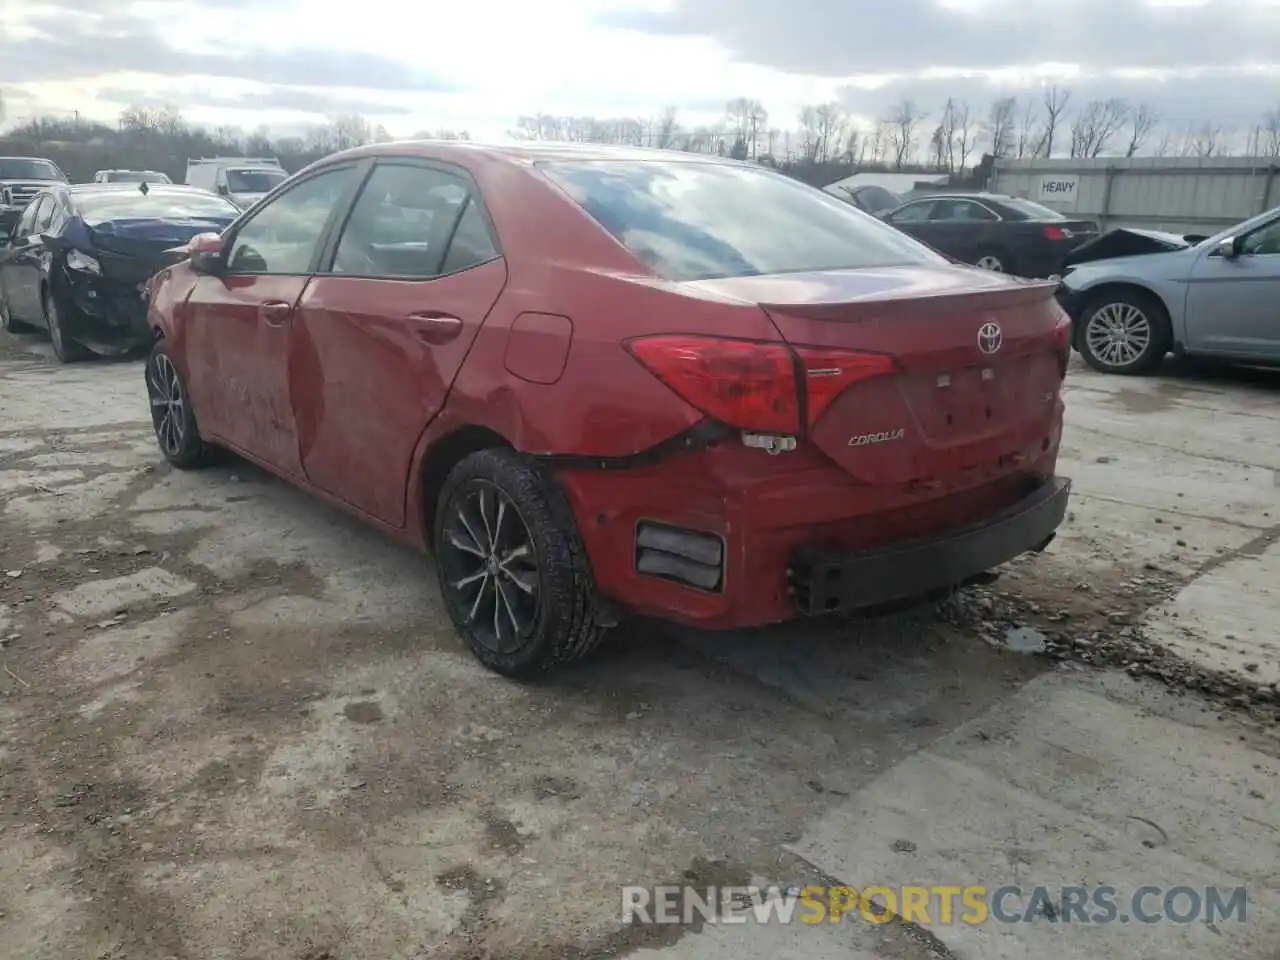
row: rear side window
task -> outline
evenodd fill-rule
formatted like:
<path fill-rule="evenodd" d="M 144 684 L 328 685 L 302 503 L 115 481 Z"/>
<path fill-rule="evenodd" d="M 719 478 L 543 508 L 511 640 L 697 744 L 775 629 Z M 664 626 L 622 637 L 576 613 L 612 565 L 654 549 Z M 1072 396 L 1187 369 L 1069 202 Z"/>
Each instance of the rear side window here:
<path fill-rule="evenodd" d="M 674 281 L 923 263 L 945 262 L 928 248 L 826 193 L 764 169 L 718 163 L 608 160 L 545 163 L 541 167 L 550 180 L 562 188 L 604 228 L 658 275 Z"/>
<path fill-rule="evenodd" d="M 330 272 L 340 275 L 416 279 L 428 279 L 463 270 L 494 258 L 497 253 L 471 184 L 465 177 L 432 167 L 409 164 L 384 163 L 376 167 L 365 185 L 342 232 Z"/>

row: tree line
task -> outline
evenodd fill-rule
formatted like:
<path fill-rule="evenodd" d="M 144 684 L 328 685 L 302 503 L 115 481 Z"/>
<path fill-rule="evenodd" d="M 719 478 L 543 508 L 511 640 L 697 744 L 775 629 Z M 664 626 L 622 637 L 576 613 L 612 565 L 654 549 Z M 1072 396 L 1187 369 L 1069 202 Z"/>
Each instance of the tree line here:
<path fill-rule="evenodd" d="M 719 121 L 686 126 L 673 106 L 652 117 L 561 116 L 541 113 L 519 117 L 509 134 L 517 139 L 607 143 L 671 149 L 758 161 L 808 180 L 826 182 L 856 170 L 943 172 L 980 182 L 979 170 L 1002 158 L 1133 156 L 1216 157 L 1241 149 L 1248 156 L 1280 158 L 1280 107 L 1268 112 L 1248 131 L 1228 130 L 1216 121 L 1171 123 L 1149 104 L 1113 98 L 1076 103 L 1070 88 L 1054 85 L 1027 97 L 1005 96 L 978 107 L 954 97 L 931 109 L 912 98 L 903 98 L 874 123 L 857 119 L 842 104 L 831 102 L 803 106 L 791 122 L 772 116 L 761 101 L 743 96 L 729 100 Z M 298 135 L 282 136 L 263 126 L 251 131 L 229 126 L 209 128 L 189 123 L 177 107 L 132 107 L 122 112 L 114 125 L 73 118 L 34 117 L 18 125 L 0 140 L 0 152 L 49 156 L 76 179 L 88 179 L 97 168 L 156 168 L 177 180 L 184 176 L 187 158 L 216 155 L 275 156 L 292 172 L 329 153 L 359 145 L 393 139 L 389 131 L 358 114 L 337 114 Z M 413 138 L 471 139 L 466 130 L 417 130 Z"/>

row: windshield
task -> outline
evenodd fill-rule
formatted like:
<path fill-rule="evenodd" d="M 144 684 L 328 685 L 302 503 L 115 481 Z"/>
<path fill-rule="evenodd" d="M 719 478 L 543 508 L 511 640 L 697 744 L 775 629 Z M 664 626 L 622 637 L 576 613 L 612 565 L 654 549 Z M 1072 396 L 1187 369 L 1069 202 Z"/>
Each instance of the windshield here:
<path fill-rule="evenodd" d="M 0 158 L 0 179 L 7 180 L 38 180 L 65 181 L 65 177 L 60 172 L 51 162 L 32 158 Z"/>
<path fill-rule="evenodd" d="M 107 182 L 133 182 L 166 183 L 172 182 L 166 175 L 155 171 L 111 171 L 106 176 Z"/>
<path fill-rule="evenodd" d="M 239 215 L 239 210 L 229 201 L 212 194 L 166 192 L 154 190 L 145 195 L 131 190 L 104 192 L 75 194 L 75 203 L 84 221 L 91 227 L 113 220 L 145 219 L 230 221 Z"/>
<path fill-rule="evenodd" d="M 835 197 L 768 170 L 720 163 L 654 161 L 558 162 L 542 164 L 543 171 L 640 260 L 666 279 L 680 281 L 724 277 L 946 262 L 930 249 Z"/>
<path fill-rule="evenodd" d="M 286 176 L 282 171 L 269 169 L 230 169 L 226 171 L 228 188 L 231 193 L 240 194 L 266 193 L 285 180 Z"/>
<path fill-rule="evenodd" d="M 1034 202 L 1020 198 L 1010 198 L 999 202 L 1004 206 L 1030 219 L 1037 220 L 1060 220 L 1067 219 L 1059 212 Z"/>

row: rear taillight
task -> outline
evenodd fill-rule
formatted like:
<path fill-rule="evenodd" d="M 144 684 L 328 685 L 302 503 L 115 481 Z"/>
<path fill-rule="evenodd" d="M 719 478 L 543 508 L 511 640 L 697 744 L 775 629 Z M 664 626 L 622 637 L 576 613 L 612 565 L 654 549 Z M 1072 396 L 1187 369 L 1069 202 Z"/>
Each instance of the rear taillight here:
<path fill-rule="evenodd" d="M 626 346 L 633 356 L 684 400 L 709 417 L 739 429 L 778 434 L 801 434 L 804 425 L 812 425 L 842 391 L 855 382 L 893 372 L 897 366 L 891 356 L 813 347 L 792 348 L 784 344 L 687 335 L 659 335 L 631 340 Z"/>
<path fill-rule="evenodd" d="M 1052 241 L 1063 240 L 1069 235 L 1063 228 L 1055 226 L 1045 226 L 1043 230 L 1045 238 Z"/>
<path fill-rule="evenodd" d="M 896 361 L 887 355 L 818 348 L 800 347 L 796 349 L 804 374 L 805 404 L 807 424 L 811 427 L 842 392 L 854 383 L 874 377 L 892 374 L 896 369 Z"/>
<path fill-rule="evenodd" d="M 1054 352 L 1058 362 L 1061 376 L 1065 379 L 1070 359 L 1071 349 L 1071 320 L 1069 316 L 1063 315 L 1054 328 L 1052 336 Z"/>

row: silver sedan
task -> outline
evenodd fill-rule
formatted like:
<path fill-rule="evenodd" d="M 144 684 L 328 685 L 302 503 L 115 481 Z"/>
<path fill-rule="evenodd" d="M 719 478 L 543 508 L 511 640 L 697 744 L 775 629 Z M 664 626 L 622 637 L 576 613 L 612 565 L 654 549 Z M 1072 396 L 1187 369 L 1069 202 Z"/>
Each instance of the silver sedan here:
<path fill-rule="evenodd" d="M 1059 289 L 1059 300 L 1074 320 L 1074 346 L 1091 367 L 1106 373 L 1137 374 L 1155 369 L 1169 352 L 1254 363 L 1280 362 L 1280 209 L 1276 208 L 1193 245 L 1166 235 L 1168 251 L 1084 262 L 1068 269 Z"/>

